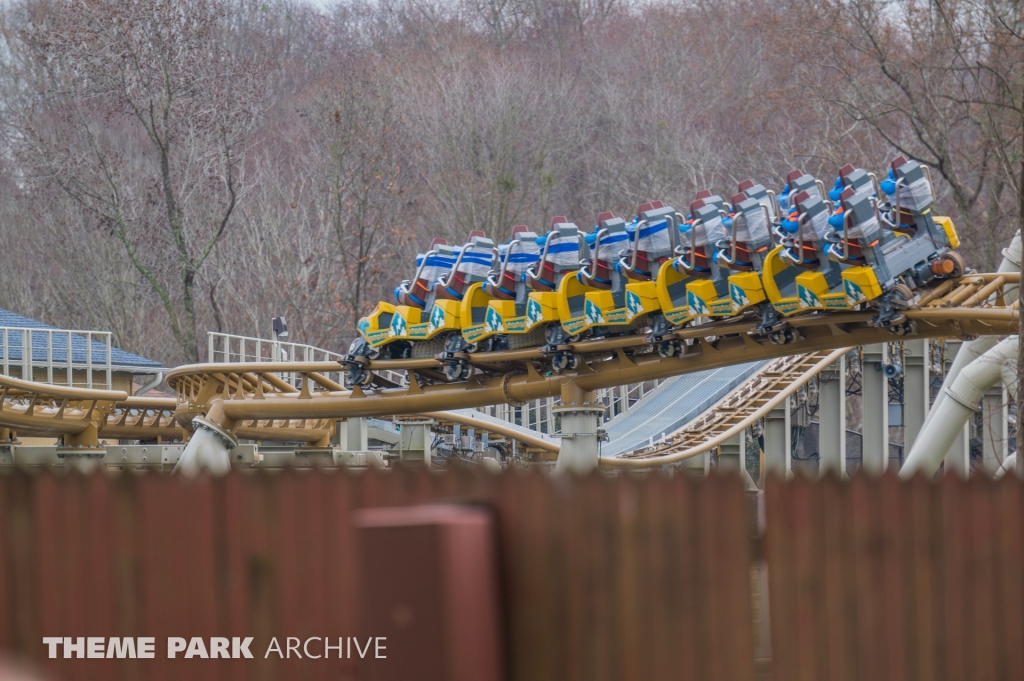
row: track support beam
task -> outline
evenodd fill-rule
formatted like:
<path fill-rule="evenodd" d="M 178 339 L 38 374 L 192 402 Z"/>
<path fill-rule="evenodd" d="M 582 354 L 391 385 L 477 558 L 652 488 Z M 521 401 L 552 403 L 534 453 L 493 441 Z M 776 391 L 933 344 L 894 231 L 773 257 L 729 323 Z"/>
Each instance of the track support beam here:
<path fill-rule="evenodd" d="M 561 383 L 560 393 L 562 404 L 552 410 L 560 417 L 561 427 L 561 445 L 555 469 L 556 473 L 564 473 L 570 471 L 581 474 L 589 473 L 598 467 L 599 459 L 599 436 L 598 431 L 601 417 L 605 409 L 603 405 L 595 404 L 594 392 L 581 390 L 573 380 L 567 379 Z"/>
<path fill-rule="evenodd" d="M 765 454 L 765 464 L 766 472 L 788 478 L 792 477 L 791 401 L 788 396 L 765 417 L 763 434 Z"/>
<path fill-rule="evenodd" d="M 846 477 L 846 356 L 843 356 L 828 369 L 822 372 L 819 377 L 819 474 L 823 476 L 831 473 L 842 477 Z"/>
<path fill-rule="evenodd" d="M 864 472 L 876 476 L 884 473 L 888 466 L 889 452 L 888 403 L 888 380 L 883 371 L 883 366 L 888 363 L 887 344 L 874 344 L 864 347 L 861 371 L 862 377 L 862 412 L 863 416 L 862 435 L 862 468 Z"/>
<path fill-rule="evenodd" d="M 983 461 L 984 470 L 990 476 L 994 475 L 999 469 L 1008 454 L 1008 398 L 1006 386 L 1001 385 L 987 391 L 983 397 L 982 404 L 984 431 L 982 435 L 984 456 Z"/>
<path fill-rule="evenodd" d="M 970 473 L 970 454 L 969 437 L 970 421 L 968 420 L 961 431 L 954 439 L 945 457 L 943 469 L 944 473 L 954 473 L 964 479 L 968 478 Z M 947 353 L 955 365 L 960 364 L 960 370 L 976 358 L 975 354 L 979 355 L 988 350 L 987 344 L 978 348 L 958 341 L 947 342 Z M 964 358 L 960 358 L 961 352 L 970 352 Z M 954 368 L 950 368 L 950 373 L 954 373 Z M 961 372 L 956 370 L 957 375 Z M 961 361 L 957 362 L 958 357 Z"/>
<path fill-rule="evenodd" d="M 904 451 L 908 452 L 919 435 L 924 425 L 930 406 L 930 395 L 931 383 L 929 350 L 930 344 L 927 339 L 918 339 L 904 342 L 904 407 L 903 411 L 904 429 Z"/>

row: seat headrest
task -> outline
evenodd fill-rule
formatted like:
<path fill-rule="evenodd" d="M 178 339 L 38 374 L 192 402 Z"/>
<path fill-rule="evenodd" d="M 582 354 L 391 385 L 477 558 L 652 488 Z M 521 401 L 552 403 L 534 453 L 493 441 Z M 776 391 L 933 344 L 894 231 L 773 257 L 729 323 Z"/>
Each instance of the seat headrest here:
<path fill-rule="evenodd" d="M 604 221 L 615 217 L 613 212 L 609 211 L 605 211 L 598 214 L 597 219 L 597 223 L 600 224 Z"/>
<path fill-rule="evenodd" d="M 710 198 L 712 194 L 710 190 L 704 189 L 697 192 L 695 199 L 699 199 Z"/>
<path fill-rule="evenodd" d="M 647 202 L 640 204 L 637 211 L 637 215 L 639 215 L 654 208 L 653 202 Z"/>
<path fill-rule="evenodd" d="M 665 206 L 664 202 L 659 200 L 657 200 L 652 202 L 653 209 L 657 209 L 664 208 Z"/>
<path fill-rule="evenodd" d="M 704 206 L 705 202 L 703 201 L 703 197 L 698 197 L 698 199 L 690 203 L 689 207 L 691 215 Z M 710 194 L 707 195 L 710 197 Z"/>
<path fill-rule="evenodd" d="M 434 238 L 432 241 L 428 250 L 434 250 L 438 246 L 447 246 L 447 240 L 443 238 Z"/>
<path fill-rule="evenodd" d="M 472 230 L 469 235 L 467 241 L 472 241 L 476 237 L 485 237 L 486 233 L 481 230 Z"/>
<path fill-rule="evenodd" d="M 738 194 L 733 197 L 734 201 L 733 206 L 735 213 L 745 213 L 755 211 L 760 212 L 762 204 L 753 198 L 746 198 L 746 194 Z"/>
<path fill-rule="evenodd" d="M 840 195 L 840 200 L 844 201 L 848 199 L 852 196 L 856 194 L 856 191 L 854 187 L 846 187 Z"/>
<path fill-rule="evenodd" d="M 747 198 L 746 194 L 741 191 L 741 192 L 733 195 L 730 200 L 734 207 L 743 201 Z"/>
<path fill-rule="evenodd" d="M 786 183 L 789 184 L 796 180 L 804 175 L 803 171 L 798 169 L 794 169 L 786 175 Z"/>
<path fill-rule="evenodd" d="M 515 225 L 512 229 L 512 235 L 514 236 L 520 233 L 530 231 L 526 225 Z"/>
<path fill-rule="evenodd" d="M 843 178 L 847 176 L 847 175 L 855 170 L 855 167 L 851 164 L 847 163 L 839 171 L 839 177 Z"/>
<path fill-rule="evenodd" d="M 891 162 L 890 167 L 895 170 L 903 165 L 905 165 L 908 161 L 906 157 L 902 155 L 900 155 Z"/>
<path fill-rule="evenodd" d="M 693 217 L 703 223 L 707 222 L 718 216 L 719 216 L 719 208 L 714 204 L 705 203 L 693 212 Z"/>
<path fill-rule="evenodd" d="M 640 220 L 645 220 L 649 223 L 654 223 L 668 218 L 675 219 L 676 212 L 673 207 L 664 205 L 661 201 L 652 203 L 652 208 L 643 212 L 638 216 Z M 654 204 L 661 203 L 660 207 Z"/>
<path fill-rule="evenodd" d="M 550 225 L 551 229 L 554 229 L 557 224 L 569 222 L 565 216 L 556 216 L 552 217 Z"/>
<path fill-rule="evenodd" d="M 600 222 L 600 227 L 611 232 L 618 232 L 625 231 L 626 223 L 623 218 L 613 216 Z"/>
<path fill-rule="evenodd" d="M 810 194 L 806 191 L 801 191 L 795 195 L 792 200 L 793 204 L 798 205 L 803 202 L 810 198 Z"/>
<path fill-rule="evenodd" d="M 747 179 L 739 183 L 738 188 L 738 192 L 744 192 L 748 189 L 752 188 L 756 183 L 751 179 Z"/>

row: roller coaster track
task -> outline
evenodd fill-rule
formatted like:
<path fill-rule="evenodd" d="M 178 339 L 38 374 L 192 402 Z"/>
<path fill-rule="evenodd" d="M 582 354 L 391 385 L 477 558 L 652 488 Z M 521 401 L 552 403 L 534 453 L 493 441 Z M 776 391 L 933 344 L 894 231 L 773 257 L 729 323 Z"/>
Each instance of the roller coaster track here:
<path fill-rule="evenodd" d="M 0 442 L 6 429 L 28 434 L 63 437 L 65 446 L 95 447 L 100 439 L 182 439 L 192 428 L 192 419 L 204 414 L 240 438 L 276 441 L 296 441 L 322 447 L 330 438 L 334 420 L 353 417 L 417 414 L 505 403 L 517 404 L 549 396 L 560 396 L 564 405 L 589 405 L 595 390 L 741 363 L 793 356 L 890 341 L 894 335 L 869 325 L 873 310 L 805 314 L 788 319 L 800 337 L 784 346 L 750 334 L 758 320 L 752 317 L 729 318 L 686 327 L 673 334 L 685 344 L 681 357 L 661 358 L 641 335 L 585 340 L 570 346 L 581 359 L 575 371 L 555 375 L 546 369 L 546 359 L 540 348 L 470 354 L 467 361 L 477 370 L 467 382 L 446 382 L 438 359 L 424 358 L 372 361 L 372 372 L 404 371 L 408 378 L 403 386 L 377 376 L 374 389 L 347 389 L 324 375 L 339 368 L 335 362 L 241 363 L 185 365 L 167 372 L 166 382 L 177 395 L 173 398 L 130 397 L 124 392 L 67 388 L 0 377 Z M 971 274 L 945 283 L 923 295 L 907 314 L 917 327 L 902 339 L 1004 335 L 1017 332 L 1017 301 L 1009 305 L 1002 294 L 1005 285 L 1019 282 L 1018 273 Z M 275 375 L 284 371 L 297 376 L 299 388 Z M 614 465 L 632 466 L 636 458 L 624 458 Z"/>
<path fill-rule="evenodd" d="M 795 392 L 853 348 L 848 347 L 830 351 L 821 351 L 779 358 L 763 368 L 696 419 L 653 445 L 615 457 L 601 457 L 601 466 L 609 468 L 637 468 L 676 463 L 714 449 L 747 429 Z"/>

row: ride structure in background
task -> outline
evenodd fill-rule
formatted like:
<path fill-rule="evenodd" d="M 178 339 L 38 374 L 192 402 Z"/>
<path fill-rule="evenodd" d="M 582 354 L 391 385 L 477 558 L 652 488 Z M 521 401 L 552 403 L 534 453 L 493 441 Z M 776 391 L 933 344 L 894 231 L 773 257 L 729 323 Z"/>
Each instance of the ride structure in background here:
<path fill-rule="evenodd" d="M 827 204 L 821 183 L 796 170 L 779 196 L 752 181 L 743 181 L 729 203 L 705 190 L 691 204 L 688 216 L 658 201 L 642 205 L 630 221 L 603 212 L 589 235 L 561 217 L 542 238 L 519 226 L 508 243 L 497 245 L 477 231 L 459 248 L 437 240 L 418 258 L 416 276 L 396 289 L 396 303 L 382 303 L 360 323 L 360 336 L 347 355 L 318 362 L 244 361 L 179 367 L 165 374 L 174 398 L 136 398 L 119 391 L 69 391 L 27 381 L 0 381 L 0 429 L 63 438 L 55 456 L 103 457 L 102 438 L 137 439 L 145 462 L 146 444 L 191 438 L 180 456 L 202 449 L 212 458 L 246 462 L 239 440 L 300 443 L 293 456 L 311 461 L 333 447 L 338 420 L 389 415 L 413 415 L 498 404 L 520 405 L 542 398 L 558 398 L 559 462 L 583 471 L 596 465 L 657 466 L 690 457 L 694 449 L 682 439 L 670 457 L 644 455 L 612 464 L 599 456 L 599 390 L 716 368 L 900 340 L 999 336 L 1016 332 L 1019 236 L 998 273 L 971 273 L 953 249 L 958 243 L 951 221 L 931 216 L 933 195 L 926 169 L 898 158 L 881 184 L 865 172 L 844 166 Z M 848 296 L 850 280 L 856 282 L 863 296 Z M 551 442 L 531 444 L 551 453 Z"/>

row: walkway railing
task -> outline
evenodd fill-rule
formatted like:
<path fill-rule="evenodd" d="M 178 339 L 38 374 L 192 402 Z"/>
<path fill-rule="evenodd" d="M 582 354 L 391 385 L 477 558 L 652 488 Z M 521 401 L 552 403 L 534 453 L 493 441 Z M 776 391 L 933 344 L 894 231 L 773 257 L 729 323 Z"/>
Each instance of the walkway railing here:
<path fill-rule="evenodd" d="M 311 345 L 215 332 L 208 332 L 208 362 L 215 363 L 275 362 L 339 362 L 342 358 L 342 354 Z M 324 372 L 325 377 L 347 388 L 346 373 L 339 363 L 338 371 Z M 299 387 L 299 375 L 291 372 L 282 372 L 277 375 L 295 387 Z M 404 382 L 404 378 L 394 372 L 381 372 L 382 377 L 400 383 Z"/>
<path fill-rule="evenodd" d="M 13 370 L 17 370 L 19 378 L 52 384 L 58 383 L 66 386 L 105 389 L 112 389 L 112 333 L 105 331 L 27 328 L 23 327 L 0 327 L 0 364 L 4 375 L 11 376 Z M 41 375 L 45 371 L 45 380 Z"/>

